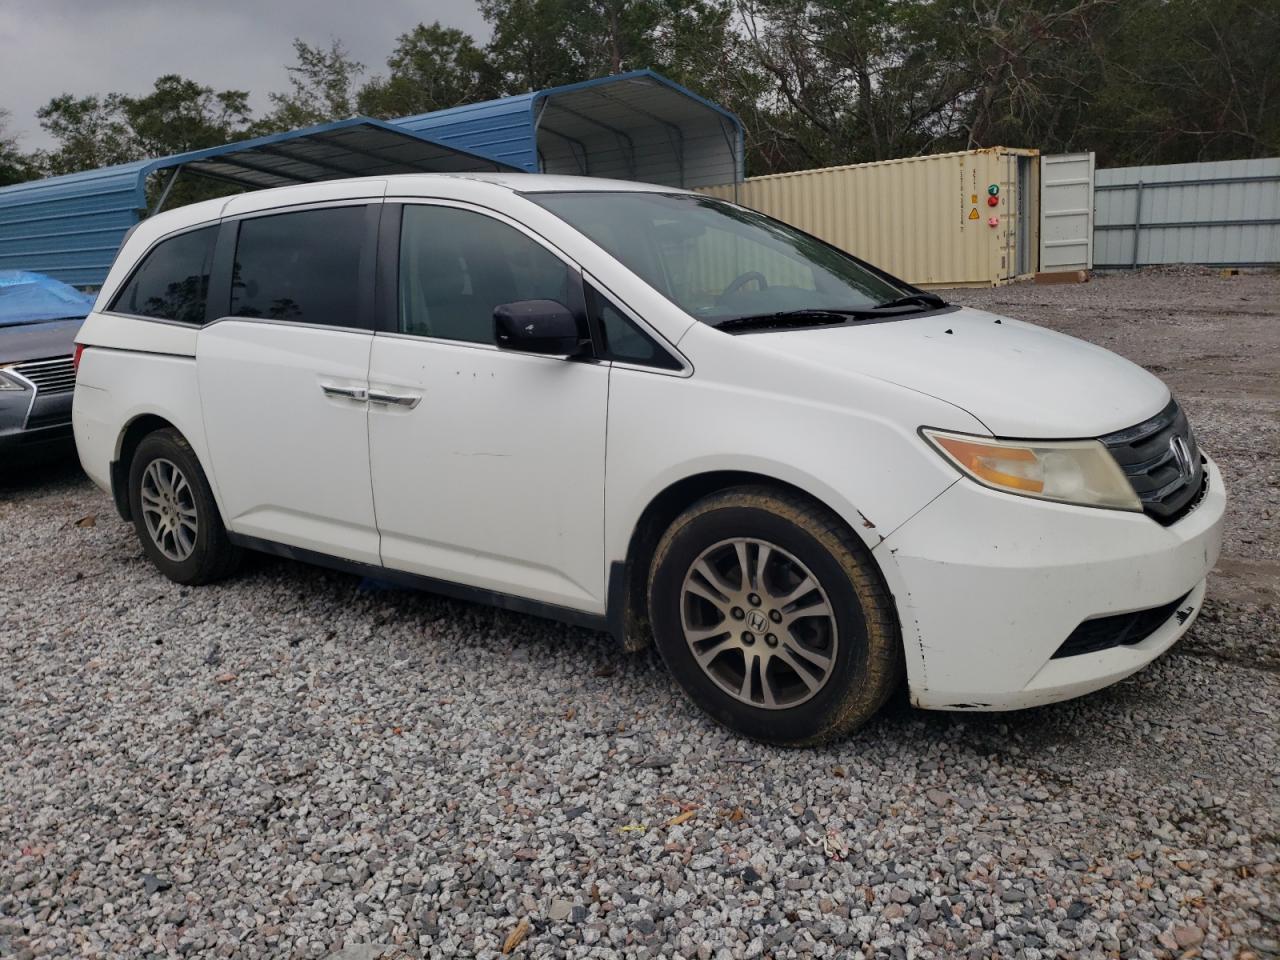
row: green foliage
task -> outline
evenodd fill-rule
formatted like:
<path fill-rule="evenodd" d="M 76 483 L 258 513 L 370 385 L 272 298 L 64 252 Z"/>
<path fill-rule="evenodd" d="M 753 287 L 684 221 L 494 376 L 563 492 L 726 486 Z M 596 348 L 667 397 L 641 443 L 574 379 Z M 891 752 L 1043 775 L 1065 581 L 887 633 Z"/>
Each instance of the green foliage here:
<path fill-rule="evenodd" d="M 70 94 L 63 94 L 52 99 L 36 112 L 41 126 L 59 141 L 59 148 L 43 157 L 43 165 L 51 175 L 62 174 L 125 162 L 139 157 L 138 146 L 122 115 L 118 95 L 76 97 Z"/>
<path fill-rule="evenodd" d="M 332 40 L 328 48 L 313 47 L 300 39 L 294 39 L 295 64 L 286 68 L 291 86 L 290 91 L 268 94 L 274 109 L 252 127 L 255 135 L 286 131 L 353 116 L 358 112 L 356 101 L 359 80 L 365 69 L 364 65 L 353 59 L 339 40 Z"/>
<path fill-rule="evenodd" d="M 7 110 L 0 107 L 0 186 L 21 182 L 39 176 L 32 156 L 24 154 L 19 148 L 16 137 L 8 132 L 11 113 Z"/>
<path fill-rule="evenodd" d="M 81 97 L 65 94 L 55 97 L 36 113 L 42 126 L 59 141 L 59 148 L 43 157 L 43 166 L 51 174 L 67 173 L 129 161 L 145 157 L 162 156 L 221 144 L 247 136 L 250 112 L 245 91 L 217 91 L 176 75 L 158 77 L 151 92 L 138 98 L 119 93 Z"/>
<path fill-rule="evenodd" d="M 247 91 L 227 90 L 218 92 L 176 75 L 166 75 L 157 79 L 152 92 L 140 98 L 117 95 L 121 111 L 143 156 L 160 156 L 209 147 L 244 138 L 248 133 L 250 114 Z"/>
<path fill-rule="evenodd" d="M 361 113 L 380 118 L 392 118 L 426 112 L 493 97 L 498 91 L 495 72 L 490 61 L 470 36 L 457 29 L 447 28 L 437 22 L 429 26 L 421 24 L 398 38 L 396 48 L 387 61 L 389 75 L 371 79 L 358 93 L 357 102 Z"/>
<path fill-rule="evenodd" d="M 39 110 L 39 120 L 59 145 L 49 153 L 23 154 L 0 122 L 0 182 L 185 151 L 255 134 L 291 129 L 362 113 L 393 118 L 649 66 L 738 113 L 747 129 L 748 172 L 754 174 L 992 145 L 1031 146 L 1049 152 L 1092 149 L 1102 166 L 1280 155 L 1280 5 L 1274 0 L 604 0 L 478 0 L 493 33 L 487 46 L 441 23 L 419 24 L 399 37 L 382 74 L 368 77 L 337 39 L 324 48 L 294 40 L 289 90 L 270 94 L 271 110 L 252 123 L 245 91 L 216 91 L 175 75 L 160 77 L 149 94 L 60 95 Z"/>
<path fill-rule="evenodd" d="M 1100 41 L 1095 59 L 1100 77 L 1078 125 L 1054 132 L 1076 148 L 1095 141 L 1101 157 L 1118 157 L 1129 163 L 1161 163 L 1280 155 L 1280 5 L 1272 0 L 1135 0 L 1116 13 L 1112 30 Z"/>
<path fill-rule="evenodd" d="M 576 81 L 584 76 L 583 67 L 574 50 L 565 40 L 565 26 L 572 17 L 572 0 L 480 0 L 481 11 L 494 30 L 487 51 L 504 93 L 518 93 Z"/>
<path fill-rule="evenodd" d="M 748 124 L 752 172 L 867 161 L 946 150 L 998 145 L 1037 147 L 1046 152 L 1093 149 L 1105 166 L 1273 155 L 1280 153 L 1280 79 L 1274 63 L 1280 44 L 1280 6 L 1270 0 L 803 0 L 737 0 L 752 62 L 769 80 L 759 101 L 740 113 Z"/>

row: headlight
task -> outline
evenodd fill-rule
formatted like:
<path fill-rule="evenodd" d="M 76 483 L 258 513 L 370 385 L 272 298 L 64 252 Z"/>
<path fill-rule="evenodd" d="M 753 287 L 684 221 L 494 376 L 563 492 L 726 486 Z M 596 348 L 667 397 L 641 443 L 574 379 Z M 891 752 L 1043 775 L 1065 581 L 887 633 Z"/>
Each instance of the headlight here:
<path fill-rule="evenodd" d="M 23 391 L 28 389 L 26 383 L 8 374 L 5 369 L 0 368 L 0 391 Z"/>
<path fill-rule="evenodd" d="M 1079 505 L 1136 511 L 1141 511 L 1142 504 L 1127 478 L 1106 448 L 1099 441 L 1005 441 L 924 429 L 921 434 L 949 461 L 969 477 L 990 488 L 1034 498 Z"/>

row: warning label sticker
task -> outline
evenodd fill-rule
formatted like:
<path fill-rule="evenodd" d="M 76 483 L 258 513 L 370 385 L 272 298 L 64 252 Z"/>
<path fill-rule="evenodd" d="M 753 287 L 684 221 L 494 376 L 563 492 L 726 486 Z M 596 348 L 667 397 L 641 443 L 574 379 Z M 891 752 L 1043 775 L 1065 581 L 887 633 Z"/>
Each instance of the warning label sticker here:
<path fill-rule="evenodd" d="M 968 215 L 968 220 L 979 220 L 979 214 L 978 209 L 975 207 L 973 207 Z"/>

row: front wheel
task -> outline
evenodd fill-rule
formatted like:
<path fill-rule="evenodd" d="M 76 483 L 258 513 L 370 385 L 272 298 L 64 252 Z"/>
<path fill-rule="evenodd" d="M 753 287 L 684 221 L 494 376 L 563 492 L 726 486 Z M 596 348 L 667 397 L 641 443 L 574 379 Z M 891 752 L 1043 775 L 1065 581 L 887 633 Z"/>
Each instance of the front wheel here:
<path fill-rule="evenodd" d="M 186 585 L 198 585 L 226 577 L 238 564 L 241 552 L 229 541 L 207 479 L 190 445 L 177 430 L 163 429 L 147 435 L 139 444 L 130 466 L 129 487 L 131 514 L 143 550 L 161 572 L 171 580 Z"/>
<path fill-rule="evenodd" d="M 763 487 L 741 487 L 708 496 L 676 519 L 657 546 L 650 574 L 650 615 L 658 648 L 674 677 L 695 702 L 720 723 L 749 737 L 778 744 L 799 745 L 824 741 L 853 730 L 871 718 L 899 683 L 902 675 L 901 643 L 892 601 L 866 548 L 834 514 L 798 495 Z"/>

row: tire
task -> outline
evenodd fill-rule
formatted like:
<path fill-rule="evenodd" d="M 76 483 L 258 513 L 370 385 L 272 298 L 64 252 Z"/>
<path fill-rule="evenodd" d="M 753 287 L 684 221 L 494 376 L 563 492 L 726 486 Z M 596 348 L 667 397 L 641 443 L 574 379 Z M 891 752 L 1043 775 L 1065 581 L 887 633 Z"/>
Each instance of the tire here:
<path fill-rule="evenodd" d="M 674 521 L 659 542 L 650 569 L 648 603 L 656 644 L 671 673 L 690 698 L 719 723 L 750 738 L 780 745 L 799 746 L 819 743 L 851 732 L 871 718 L 900 684 L 903 673 L 902 643 L 892 599 L 868 550 L 836 515 L 800 495 L 764 486 L 744 486 L 715 493 L 693 505 Z M 743 557 L 750 581 L 742 582 Z"/>
<path fill-rule="evenodd" d="M 160 571 L 172 581 L 186 585 L 201 585 L 224 578 L 235 570 L 241 560 L 241 551 L 230 542 L 206 477 L 190 445 L 178 431 L 166 428 L 154 432 L 141 439 L 129 468 L 129 499 L 131 515 L 144 552 Z"/>

